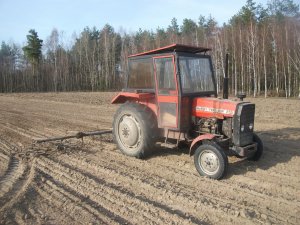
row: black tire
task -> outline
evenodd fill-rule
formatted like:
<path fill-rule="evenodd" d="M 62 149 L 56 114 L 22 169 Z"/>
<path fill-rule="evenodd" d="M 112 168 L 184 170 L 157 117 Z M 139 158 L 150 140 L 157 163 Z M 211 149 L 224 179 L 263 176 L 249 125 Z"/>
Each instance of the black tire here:
<path fill-rule="evenodd" d="M 257 150 L 254 155 L 248 158 L 248 160 L 253 161 L 258 161 L 261 157 L 263 153 L 264 147 L 263 148 L 263 143 L 257 134 L 254 133 L 253 136 L 253 141 L 257 143 Z"/>
<path fill-rule="evenodd" d="M 129 156 L 139 158 L 143 158 L 150 154 L 156 142 L 155 134 L 156 136 L 157 123 L 153 112 L 147 107 L 143 105 L 131 102 L 127 102 L 122 105 L 117 111 L 114 116 L 113 127 L 113 134 L 114 140 L 121 152 Z"/>
<path fill-rule="evenodd" d="M 220 179 L 226 174 L 228 166 L 228 158 L 227 156 L 221 147 L 215 143 L 211 142 L 210 142 L 199 146 L 196 150 L 194 156 L 194 163 L 196 168 L 198 172 L 201 176 L 205 176 L 210 178 L 218 180 Z"/>

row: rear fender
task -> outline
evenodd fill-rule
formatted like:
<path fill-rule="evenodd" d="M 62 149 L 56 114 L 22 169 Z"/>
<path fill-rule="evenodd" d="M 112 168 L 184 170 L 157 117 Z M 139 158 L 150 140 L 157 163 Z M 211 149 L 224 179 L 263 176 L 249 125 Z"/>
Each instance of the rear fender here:
<path fill-rule="evenodd" d="M 115 96 L 111 102 L 111 104 L 121 104 L 127 102 L 135 102 L 146 106 L 152 110 L 156 117 L 157 115 L 157 106 L 156 102 L 155 95 L 154 93 L 139 93 L 125 92 L 121 92 L 116 96 Z"/>
<path fill-rule="evenodd" d="M 152 93 L 138 93 L 126 92 L 122 92 L 120 93 L 112 99 L 111 104 L 116 104 L 125 103 L 127 101 L 138 101 L 136 102 L 145 101 L 149 101 L 155 98 L 155 95 Z"/>
<path fill-rule="evenodd" d="M 191 142 L 190 150 L 189 152 L 190 156 L 194 154 L 195 151 L 197 146 L 202 143 L 203 140 L 211 140 L 217 135 L 211 134 L 207 133 L 209 134 L 205 134 L 201 135 L 194 139 L 192 143 Z"/>

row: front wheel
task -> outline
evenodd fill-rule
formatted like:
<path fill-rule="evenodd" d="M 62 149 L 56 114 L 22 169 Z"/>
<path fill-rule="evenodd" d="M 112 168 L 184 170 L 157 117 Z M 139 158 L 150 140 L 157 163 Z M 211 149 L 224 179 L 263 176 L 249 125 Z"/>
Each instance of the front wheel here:
<path fill-rule="evenodd" d="M 204 144 L 199 146 L 196 150 L 194 156 L 194 160 L 195 166 L 198 172 L 201 176 L 205 176 L 214 179 L 221 179 L 226 173 L 228 165 L 228 159 L 221 147 L 214 143 L 210 143 L 208 144 Z"/>

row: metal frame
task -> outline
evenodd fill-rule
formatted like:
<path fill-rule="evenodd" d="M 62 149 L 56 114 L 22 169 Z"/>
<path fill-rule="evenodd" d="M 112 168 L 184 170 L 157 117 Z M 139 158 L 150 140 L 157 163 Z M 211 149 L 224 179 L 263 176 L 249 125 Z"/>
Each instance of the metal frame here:
<path fill-rule="evenodd" d="M 184 96 L 199 97 L 215 95 L 216 98 L 217 96 L 217 91 L 215 75 L 212 63 L 211 56 L 209 55 L 198 54 L 188 53 L 178 52 L 176 53 L 177 57 L 177 61 L 176 64 L 178 68 L 178 79 L 180 79 L 180 74 L 179 61 L 180 56 L 198 58 L 208 58 L 210 63 L 210 67 L 212 72 L 212 78 L 215 91 L 207 91 L 191 93 L 183 93 L 182 90 L 182 86 L 181 81 L 179 81 L 180 85 L 180 92 L 181 96 Z"/>
<path fill-rule="evenodd" d="M 158 118 L 160 122 L 160 112 L 159 103 L 162 102 L 166 102 L 173 103 L 171 100 L 171 99 L 175 98 L 176 99 L 177 97 L 177 102 L 173 102 L 176 103 L 176 125 L 175 127 L 171 126 L 167 126 L 165 127 L 178 129 L 179 127 L 179 86 L 177 76 L 177 68 L 175 58 L 175 54 L 171 54 L 173 53 L 166 55 L 155 56 L 153 57 L 152 55 L 152 60 L 154 71 L 153 69 L 154 73 L 156 88 L 156 96 L 158 111 Z M 176 89 L 176 95 L 159 94 L 159 87 L 158 83 L 156 70 L 155 59 L 161 59 L 164 58 L 170 58 L 172 59 L 173 67 L 173 72 Z M 161 101 L 159 100 L 160 96 L 167 100 L 169 99 L 170 101 Z M 161 125 L 159 122 L 159 126 Z"/>
<path fill-rule="evenodd" d="M 179 84 L 178 93 L 181 97 L 186 96 L 195 97 L 199 96 L 199 97 L 215 95 L 213 96 L 217 97 L 217 93 L 216 80 L 214 71 L 212 63 L 211 56 L 210 55 L 198 54 L 191 53 L 177 52 L 169 52 L 171 53 L 166 53 L 147 55 L 136 56 L 129 58 L 129 63 L 131 62 L 130 61 L 142 59 L 149 59 L 149 61 L 153 61 L 153 58 L 162 57 L 173 55 L 175 56 L 175 63 L 177 79 L 179 79 L 177 82 Z M 179 61 L 179 57 L 181 56 L 199 58 L 209 58 L 210 60 L 210 66 L 212 73 L 212 78 L 214 86 L 215 91 L 210 91 L 191 93 L 182 93 L 182 87 L 180 79 L 180 74 Z M 135 89 L 128 88 L 129 74 L 129 65 L 128 67 L 126 83 L 126 91 L 129 90 L 137 90 Z M 140 89 L 142 90 L 156 92 L 154 89 Z M 154 73 L 154 66 L 152 72 Z M 155 84 L 155 79 L 154 82 Z"/>
<path fill-rule="evenodd" d="M 128 62 L 132 61 L 141 60 L 145 60 L 149 59 L 149 63 L 150 62 L 152 61 L 152 57 L 148 55 L 144 55 L 146 56 L 142 56 L 130 58 L 128 60 L 127 75 L 125 87 L 126 91 L 129 90 L 138 90 L 133 88 L 128 88 L 129 79 L 130 71 L 130 63 Z M 151 88 L 147 89 L 139 89 L 142 90 L 152 90 L 154 94 L 155 92 L 155 87 L 154 89 Z M 151 73 L 154 78 L 154 69 L 155 68 L 151 67 L 152 68 Z M 155 80 L 153 82 L 155 85 Z"/>
<path fill-rule="evenodd" d="M 139 89 L 129 88 L 128 85 L 130 73 L 130 66 L 128 66 L 126 85 L 125 91 L 129 92 L 142 93 L 146 92 L 147 93 L 155 93 L 155 97 L 157 104 L 158 109 L 158 92 L 157 87 L 158 87 L 156 79 L 154 60 L 157 58 L 173 57 L 174 71 L 174 75 L 176 84 L 177 100 L 177 104 L 176 127 L 164 127 L 177 131 L 181 131 L 181 114 L 182 98 L 188 97 L 191 103 L 193 97 L 208 97 L 213 96 L 217 97 L 217 93 L 216 80 L 211 57 L 212 56 L 204 54 L 207 52 L 202 53 L 198 53 L 180 52 L 172 51 L 174 52 L 168 52 L 149 54 L 141 54 L 133 55 L 128 58 L 128 64 L 130 64 L 130 61 L 138 60 L 142 60 L 144 59 L 149 60 L 149 63 L 152 63 L 152 70 L 151 72 L 153 76 L 154 80 L 155 88 L 153 89 Z M 210 68 L 212 72 L 212 78 L 214 89 L 214 91 L 206 91 L 191 93 L 182 93 L 181 74 L 180 76 L 179 58 L 182 56 L 186 57 L 201 58 L 208 58 L 210 63 Z M 162 95 L 164 94 L 159 94 Z"/>

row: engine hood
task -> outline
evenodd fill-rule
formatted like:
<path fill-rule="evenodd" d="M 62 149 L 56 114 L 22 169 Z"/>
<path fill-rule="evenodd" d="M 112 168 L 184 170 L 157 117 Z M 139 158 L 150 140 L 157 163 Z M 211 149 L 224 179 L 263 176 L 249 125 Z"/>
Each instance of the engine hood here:
<path fill-rule="evenodd" d="M 221 119 L 223 119 L 226 117 L 233 117 L 235 113 L 237 105 L 243 102 L 239 101 L 235 101 L 227 99 L 223 99 L 207 97 L 207 98 L 200 97 L 198 98 L 193 99 L 192 108 L 192 112 L 193 116 L 200 117 L 204 117 L 209 118 L 213 117 Z"/>

